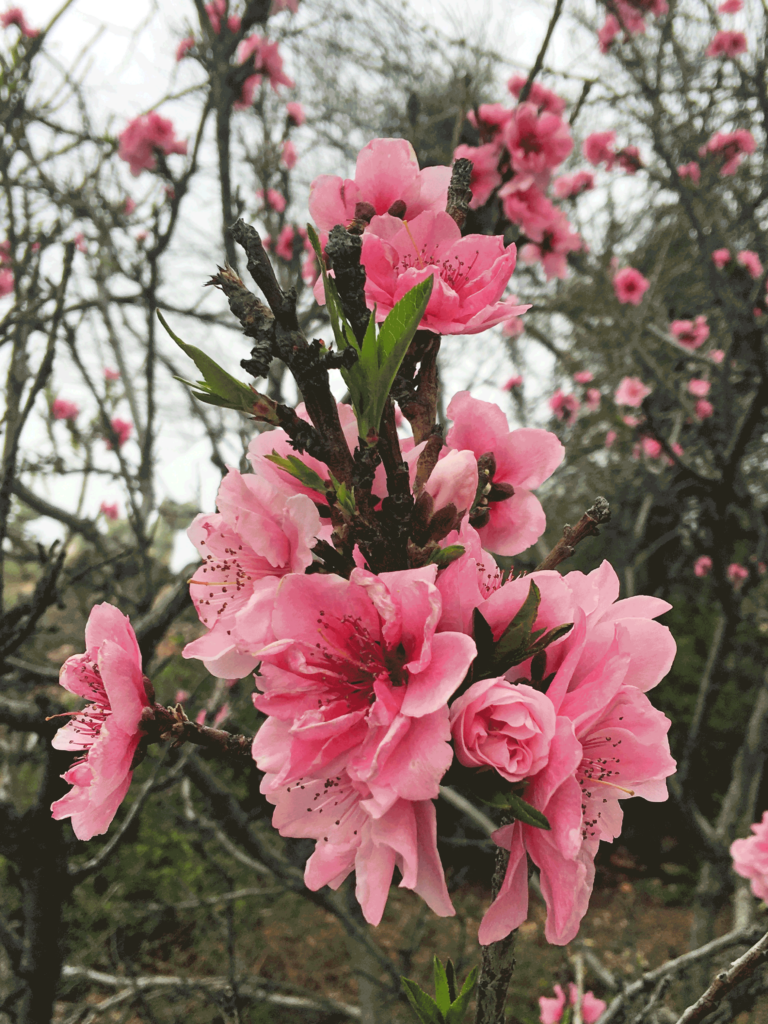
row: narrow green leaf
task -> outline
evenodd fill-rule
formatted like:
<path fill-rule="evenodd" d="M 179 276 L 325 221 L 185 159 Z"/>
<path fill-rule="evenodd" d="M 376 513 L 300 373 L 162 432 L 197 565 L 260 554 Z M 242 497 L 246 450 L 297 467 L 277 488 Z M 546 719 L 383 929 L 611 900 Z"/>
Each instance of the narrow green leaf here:
<path fill-rule="evenodd" d="M 408 978 L 401 978 L 402 986 L 407 997 L 419 1020 L 425 1024 L 445 1024 L 445 1019 L 434 1000 L 415 983 Z"/>
<path fill-rule="evenodd" d="M 443 1015 L 447 1014 L 452 1001 L 450 993 L 447 975 L 445 969 L 436 955 L 433 958 L 433 968 L 435 992 L 435 1001 L 439 1009 Z"/>
<path fill-rule="evenodd" d="M 172 331 L 159 310 L 157 314 L 158 318 L 168 334 L 183 351 L 192 359 L 202 375 L 210 393 L 228 401 L 232 403 L 231 407 L 248 411 L 253 404 L 253 391 L 248 385 L 238 380 L 222 368 L 208 355 L 195 347 L 184 342 Z M 203 388 L 201 383 L 195 386 Z"/>
<path fill-rule="evenodd" d="M 530 640 L 533 624 L 536 618 L 541 599 L 540 591 L 535 582 L 531 580 L 528 594 L 521 607 L 501 635 L 495 649 L 495 662 L 505 662 L 509 656 L 515 656 L 519 652 L 527 651 L 530 646 Z"/>
<path fill-rule="evenodd" d="M 555 627 L 533 643 L 526 655 L 526 659 L 533 655 L 538 655 L 556 640 L 565 635 L 573 628 L 573 623 L 566 623 Z"/>
<path fill-rule="evenodd" d="M 293 455 L 282 457 L 273 449 L 272 454 L 265 457 L 270 461 L 305 485 L 325 495 L 326 485 L 318 473 L 305 464 L 297 457 Z"/>
<path fill-rule="evenodd" d="M 514 793 L 510 792 L 496 794 L 492 797 L 483 801 L 491 806 L 505 810 L 507 815 L 528 825 L 546 830 L 551 830 L 551 826 L 544 815 L 530 804 Z"/>
<path fill-rule="evenodd" d="M 445 966 L 449 992 L 449 996 L 452 1003 L 457 999 L 458 991 L 456 974 L 454 965 L 450 957 L 448 958 Z"/>
<path fill-rule="evenodd" d="M 437 564 L 439 568 L 444 568 L 463 555 L 465 551 L 464 545 L 448 545 L 443 548 L 439 548 L 434 551 L 426 564 Z"/>
<path fill-rule="evenodd" d="M 446 1016 L 446 1024 L 462 1024 L 468 1008 L 470 1000 L 477 982 L 478 968 L 474 967 L 467 977 L 458 998 L 453 1002 Z"/>
<path fill-rule="evenodd" d="M 345 319 L 335 284 L 328 274 L 326 269 L 319 238 L 314 226 L 308 223 L 307 228 L 308 236 L 318 260 L 323 281 L 326 304 L 337 348 L 340 351 L 350 346 L 360 351 L 354 335 Z"/>

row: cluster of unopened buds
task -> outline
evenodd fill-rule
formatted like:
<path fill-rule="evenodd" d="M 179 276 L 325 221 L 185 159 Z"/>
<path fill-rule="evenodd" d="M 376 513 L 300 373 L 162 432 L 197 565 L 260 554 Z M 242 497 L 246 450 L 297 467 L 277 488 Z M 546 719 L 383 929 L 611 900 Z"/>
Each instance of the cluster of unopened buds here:
<path fill-rule="evenodd" d="M 322 271 L 316 294 L 326 302 L 336 347 L 303 338 L 293 298 L 279 287 L 258 233 L 240 221 L 232 230 L 270 307 L 268 311 L 229 267 L 213 277 L 255 344 L 243 366 L 256 378 L 266 375 L 273 358 L 283 359 L 295 377 L 306 404 L 290 410 L 227 374 L 200 351 L 176 339 L 206 378 L 196 385 L 198 398 L 244 411 L 265 427 L 249 445 L 250 473 L 230 468 L 219 489 L 216 512 L 199 515 L 188 531 L 202 558 L 189 586 L 204 632 L 183 652 L 226 680 L 254 675 L 253 703 L 265 717 L 253 741 L 189 722 L 181 706 L 160 709 L 145 684 L 138 645 L 126 617 L 107 604 L 94 607 L 86 631 L 86 652 L 66 662 L 61 684 L 92 703 L 59 732 L 57 746 L 79 750 L 82 758 L 65 775 L 73 790 L 54 805 L 55 817 L 70 817 L 79 838 L 105 832 L 130 784 L 135 752 L 150 739 L 198 742 L 231 756 L 254 758 L 279 833 L 317 841 L 304 873 L 308 888 L 337 887 L 354 870 L 357 896 L 368 922 L 379 924 L 396 867 L 403 887 L 414 890 L 438 916 L 454 912 L 438 850 L 435 802 L 442 782 L 493 808 L 500 822 L 493 841 L 510 853 L 506 878 L 480 926 L 481 943 L 498 941 L 527 918 L 529 855 L 540 871 L 548 941 L 563 945 L 575 936 L 590 899 L 597 846 L 621 833 L 621 800 L 636 795 L 655 801 L 667 798 L 665 779 L 675 770 L 666 738 L 670 723 L 645 695 L 667 675 L 676 650 L 668 629 L 654 620 L 670 606 L 653 596 L 619 600 L 619 579 L 607 561 L 592 572 L 561 575 L 554 567 L 609 517 L 600 498 L 535 572 L 502 571 L 493 555 L 517 555 L 539 540 L 547 522 L 535 492 L 564 458 L 558 437 L 541 429 L 511 429 L 502 408 L 459 391 L 447 406 L 452 425 L 445 436 L 436 424 L 439 333 L 475 334 L 526 310 L 507 292 L 517 253 L 499 237 L 461 235 L 472 165 L 422 170 L 403 140 L 376 140 L 361 152 L 354 181 L 325 177 L 313 184 L 310 207 L 325 240 L 307 226 Z M 330 370 L 342 373 L 352 404 L 336 403 L 328 384 Z M 405 418 L 397 428 L 395 402 Z"/>

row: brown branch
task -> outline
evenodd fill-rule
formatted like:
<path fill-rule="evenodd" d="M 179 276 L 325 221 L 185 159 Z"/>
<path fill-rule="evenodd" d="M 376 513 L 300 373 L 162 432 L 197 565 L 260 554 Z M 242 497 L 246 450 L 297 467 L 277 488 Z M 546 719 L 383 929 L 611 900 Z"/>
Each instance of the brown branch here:
<path fill-rule="evenodd" d="M 460 158 L 454 164 L 447 195 L 446 211 L 461 229 L 466 219 L 472 195 L 470 185 L 473 166 L 473 162 L 465 158 Z"/>
<path fill-rule="evenodd" d="M 715 1010 L 725 996 L 740 982 L 751 976 L 768 955 L 768 932 L 761 939 L 731 965 L 729 970 L 720 972 L 709 987 L 696 1002 L 687 1008 L 678 1020 L 676 1024 L 696 1024 Z"/>
<path fill-rule="evenodd" d="M 524 86 L 519 95 L 518 102 L 522 103 L 527 100 L 536 77 L 541 70 L 552 35 L 562 12 L 564 0 L 557 0 L 553 13 L 551 18 L 541 47 Z"/>
<path fill-rule="evenodd" d="M 504 1010 L 508 988 L 516 962 L 514 955 L 517 933 L 516 929 L 507 936 L 482 948 L 480 973 L 478 981 L 475 1024 L 505 1024 Z M 508 864 L 509 855 L 507 851 L 499 848 L 496 852 L 496 861 L 492 884 L 492 899 L 497 897 L 502 885 Z"/>
<path fill-rule="evenodd" d="M 598 496 L 595 500 L 593 506 L 585 512 L 574 528 L 567 524 L 563 531 L 563 536 L 542 562 L 537 566 L 535 571 L 554 569 L 559 564 L 573 555 L 576 546 L 587 537 L 600 535 L 598 526 L 608 523 L 611 517 L 610 509 L 607 500 L 603 497 Z"/>

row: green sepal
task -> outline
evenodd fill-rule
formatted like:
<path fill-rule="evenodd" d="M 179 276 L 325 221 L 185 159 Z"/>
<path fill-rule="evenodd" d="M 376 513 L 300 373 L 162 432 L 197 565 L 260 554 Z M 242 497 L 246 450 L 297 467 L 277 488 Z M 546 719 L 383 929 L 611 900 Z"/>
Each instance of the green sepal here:
<path fill-rule="evenodd" d="M 355 501 L 354 487 L 348 488 L 344 482 L 338 482 L 331 472 L 330 478 L 338 503 L 342 509 L 353 516 L 356 508 Z"/>
<path fill-rule="evenodd" d="M 476 985 L 478 973 L 478 968 L 474 967 L 470 972 L 466 979 L 458 996 L 453 1002 L 445 1016 L 446 1020 L 446 1024 L 462 1024 L 472 995 Z M 449 960 L 449 964 L 452 970 L 453 966 Z"/>
<path fill-rule="evenodd" d="M 283 458 L 273 448 L 272 455 L 266 455 L 266 459 L 279 467 L 305 485 L 316 491 L 325 494 L 327 487 L 325 483 L 318 473 L 309 467 L 293 454 Z"/>
<path fill-rule="evenodd" d="M 512 792 L 498 793 L 483 801 L 489 805 L 505 811 L 506 815 L 522 822 L 527 825 L 545 830 L 552 830 L 548 820 L 543 814 L 516 794 Z"/>
<path fill-rule="evenodd" d="M 414 982 L 409 979 L 402 977 L 401 981 L 403 989 L 419 1020 L 425 1024 L 445 1024 L 445 1018 L 438 1007 L 436 1002 Z"/>
<path fill-rule="evenodd" d="M 426 564 L 436 564 L 441 569 L 446 567 L 459 558 L 464 554 L 465 550 L 463 545 L 456 544 L 436 549 L 430 556 Z"/>

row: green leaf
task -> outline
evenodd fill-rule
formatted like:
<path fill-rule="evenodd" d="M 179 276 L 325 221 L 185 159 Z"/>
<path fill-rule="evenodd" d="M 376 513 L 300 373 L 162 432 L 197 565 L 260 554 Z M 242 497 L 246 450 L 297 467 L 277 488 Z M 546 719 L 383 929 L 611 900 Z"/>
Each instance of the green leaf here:
<path fill-rule="evenodd" d="M 479 608 L 475 608 L 473 614 L 473 635 L 478 651 L 478 656 L 477 661 L 484 664 L 486 660 L 490 660 L 495 642 L 491 628 L 480 612 Z"/>
<path fill-rule="evenodd" d="M 325 495 L 326 485 L 318 473 L 305 464 L 297 457 L 293 455 L 282 457 L 273 449 L 272 454 L 265 457 L 270 461 L 305 485 Z"/>
<path fill-rule="evenodd" d="M 476 985 L 478 973 L 478 968 L 476 967 L 468 974 L 458 998 L 454 1000 L 446 1016 L 446 1024 L 462 1024 L 473 992 Z"/>
<path fill-rule="evenodd" d="M 448 958 L 446 964 L 446 973 L 451 1003 L 456 1000 L 458 992 L 457 987 L 457 980 L 454 965 L 450 957 Z"/>
<path fill-rule="evenodd" d="M 339 482 L 330 472 L 330 479 L 334 489 L 338 503 L 342 508 L 353 516 L 355 512 L 355 504 L 354 487 L 348 489 L 344 482 Z"/>
<path fill-rule="evenodd" d="M 439 548 L 434 551 L 428 560 L 427 564 L 437 564 L 439 568 L 444 568 L 463 555 L 465 551 L 464 545 L 448 545 L 443 548 Z"/>
<path fill-rule="evenodd" d="M 539 811 L 516 794 L 511 792 L 496 793 L 493 797 L 483 801 L 491 806 L 505 810 L 507 815 L 528 825 L 546 830 L 552 830 L 546 817 Z"/>
<path fill-rule="evenodd" d="M 540 591 L 535 582 L 531 579 L 528 595 L 520 608 L 500 637 L 495 647 L 495 663 L 501 662 L 506 663 L 510 657 L 515 658 L 529 649 L 533 624 L 537 615 L 541 599 Z M 511 661 L 508 668 L 518 662 Z"/>
<path fill-rule="evenodd" d="M 414 982 L 406 978 L 401 978 L 402 985 L 406 995 L 419 1020 L 425 1024 L 445 1024 L 445 1019 L 434 1000 Z"/>
<path fill-rule="evenodd" d="M 433 968 L 435 992 L 435 1001 L 440 1011 L 445 1015 L 450 1008 L 452 1000 L 450 994 L 448 980 L 445 969 L 436 955 L 433 958 Z"/>

